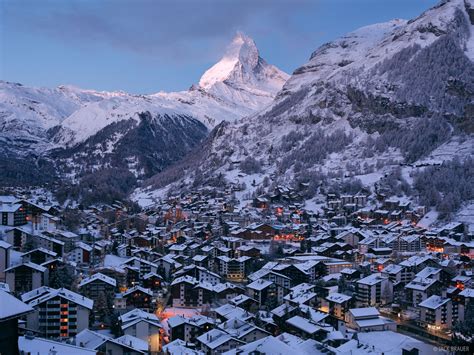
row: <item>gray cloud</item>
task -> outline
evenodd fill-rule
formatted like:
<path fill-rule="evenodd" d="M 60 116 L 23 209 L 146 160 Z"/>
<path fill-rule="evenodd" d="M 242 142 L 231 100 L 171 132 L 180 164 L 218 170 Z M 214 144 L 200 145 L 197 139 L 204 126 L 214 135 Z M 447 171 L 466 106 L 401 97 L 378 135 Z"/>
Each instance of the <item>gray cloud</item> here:
<path fill-rule="evenodd" d="M 70 44 L 74 43 L 83 46 L 106 46 L 129 51 L 141 56 L 153 56 L 163 60 L 177 60 L 192 61 L 197 48 L 208 47 L 206 51 L 200 51 L 200 59 L 212 60 L 219 53 L 232 35 L 238 30 L 243 30 L 251 35 L 280 34 L 279 38 L 294 46 L 299 44 L 289 34 L 295 25 L 294 18 L 300 13 L 314 9 L 315 1 L 305 0 L 205 0 L 198 1 L 186 0 L 171 1 L 149 0 L 104 0 L 100 1 L 56 0 L 45 1 L 29 0 L 7 2 L 4 7 L 4 17 L 8 26 L 15 26 L 20 30 L 34 33 L 39 36 L 50 36 Z M 299 41 L 305 44 L 309 39 L 300 37 Z"/>

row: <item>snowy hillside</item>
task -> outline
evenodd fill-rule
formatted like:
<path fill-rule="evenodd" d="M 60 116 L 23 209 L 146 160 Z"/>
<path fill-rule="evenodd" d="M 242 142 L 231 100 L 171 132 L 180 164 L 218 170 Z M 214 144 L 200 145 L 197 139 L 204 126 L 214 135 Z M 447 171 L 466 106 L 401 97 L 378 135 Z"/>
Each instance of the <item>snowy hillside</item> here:
<path fill-rule="evenodd" d="M 46 130 L 58 125 L 71 114 L 87 104 L 102 100 L 113 94 L 78 89 L 70 86 L 61 86 L 55 89 L 26 87 L 20 84 L 0 81 L 0 140 L 6 143 L 1 146 L 6 150 L 8 146 L 27 149 L 29 144 L 40 143 L 45 149 L 48 145 Z M 32 146 L 31 150 L 36 150 L 37 146 Z"/>
<path fill-rule="evenodd" d="M 271 105 L 259 113 L 235 123 L 225 123 L 216 128 L 208 142 L 191 158 L 150 180 L 148 188 L 138 191 L 135 198 L 148 200 L 163 195 L 171 176 L 187 176 L 172 186 L 205 185 L 218 177 L 236 185 L 245 183 L 246 189 L 241 196 L 255 194 L 260 182 L 267 180 L 272 184 L 291 184 L 306 183 L 308 203 L 313 205 L 321 188 L 355 178 L 371 189 L 386 187 L 400 194 L 407 193 L 413 167 L 425 165 L 420 163 L 432 153 L 447 160 L 460 155 L 449 152 L 461 152 L 461 159 L 473 154 L 474 80 L 474 65 L 471 51 L 474 34 L 474 11 L 469 2 L 462 0 L 444 1 L 411 21 L 395 20 L 362 28 L 317 49 L 308 62 L 295 71 Z M 461 144 L 464 148 L 454 148 Z"/>

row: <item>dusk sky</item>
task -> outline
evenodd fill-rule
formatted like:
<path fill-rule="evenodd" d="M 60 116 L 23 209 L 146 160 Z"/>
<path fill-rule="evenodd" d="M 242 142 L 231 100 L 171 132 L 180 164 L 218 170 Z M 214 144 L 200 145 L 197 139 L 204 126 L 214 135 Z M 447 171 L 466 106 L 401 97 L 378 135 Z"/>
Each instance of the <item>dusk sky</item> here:
<path fill-rule="evenodd" d="M 439 1 L 433 0 L 268 0 L 205 0 L 201 1 L 181 0 L 177 1 L 127 0 L 82 1 L 70 0 L 0 0 L 0 79 L 22 83 L 26 85 L 53 87 L 62 84 L 71 84 L 79 87 L 101 90 L 122 90 L 134 93 L 151 93 L 161 91 L 185 90 L 198 81 L 203 72 L 219 60 L 225 48 L 237 31 L 241 31 L 254 39 L 264 59 L 289 73 L 307 61 L 311 53 L 320 45 L 359 27 L 396 18 L 413 18 Z"/>

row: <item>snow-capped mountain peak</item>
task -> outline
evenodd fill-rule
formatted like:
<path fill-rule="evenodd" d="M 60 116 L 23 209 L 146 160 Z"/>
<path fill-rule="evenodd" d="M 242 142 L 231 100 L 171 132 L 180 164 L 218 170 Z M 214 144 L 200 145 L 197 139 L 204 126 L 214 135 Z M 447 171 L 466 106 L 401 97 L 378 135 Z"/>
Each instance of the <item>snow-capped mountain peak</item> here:
<path fill-rule="evenodd" d="M 209 91 L 215 94 L 222 94 L 223 84 L 233 88 L 242 88 L 253 93 L 257 93 L 261 96 L 274 96 L 281 88 L 288 78 L 288 75 L 274 66 L 269 64 L 260 57 L 258 49 L 253 39 L 240 32 L 238 32 L 230 44 L 221 60 L 205 72 L 200 80 L 199 85 L 204 90 Z"/>
<path fill-rule="evenodd" d="M 228 47 L 222 59 L 205 72 L 201 78 L 199 84 L 203 89 L 208 89 L 217 82 L 222 82 L 230 78 L 235 70 L 238 70 L 238 64 L 241 64 L 246 71 L 251 71 L 258 65 L 259 57 L 259 52 L 253 39 L 239 32 Z"/>

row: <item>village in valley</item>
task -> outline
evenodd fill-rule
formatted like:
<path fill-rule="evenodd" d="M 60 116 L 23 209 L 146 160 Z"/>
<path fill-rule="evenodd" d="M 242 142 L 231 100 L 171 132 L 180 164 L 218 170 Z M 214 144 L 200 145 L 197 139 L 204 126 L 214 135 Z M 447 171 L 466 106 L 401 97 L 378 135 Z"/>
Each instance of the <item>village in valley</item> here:
<path fill-rule="evenodd" d="M 297 189 L 279 185 L 270 191 L 243 202 L 236 199 L 237 185 L 219 188 L 204 188 L 164 198 L 144 208 L 119 202 L 63 208 L 44 190 L 9 189 L 0 198 L 0 299 L 1 351 L 9 354 L 17 344 L 22 354 L 35 354 L 45 349 L 54 354 L 414 354 L 472 352 L 474 309 L 474 281 L 472 268 L 474 255 L 473 231 L 463 222 L 451 222 L 428 228 L 420 222 L 428 211 L 408 201 L 365 190 L 352 194 L 327 193 L 317 211 L 307 208 Z"/>

